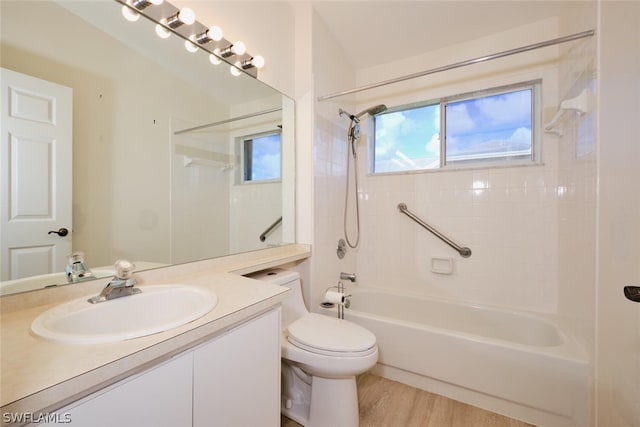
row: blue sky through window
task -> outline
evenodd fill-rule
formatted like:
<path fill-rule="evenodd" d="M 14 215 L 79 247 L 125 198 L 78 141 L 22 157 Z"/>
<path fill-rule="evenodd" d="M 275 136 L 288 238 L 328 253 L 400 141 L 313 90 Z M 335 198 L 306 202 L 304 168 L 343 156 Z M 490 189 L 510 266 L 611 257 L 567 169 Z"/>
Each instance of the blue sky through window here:
<path fill-rule="evenodd" d="M 527 155 L 530 159 L 532 151 L 532 106 L 533 88 L 508 92 L 443 103 L 446 109 L 446 142 L 447 162 L 466 160 L 495 159 Z M 440 137 L 441 103 L 381 114 L 375 117 L 375 152 L 374 173 L 437 168 L 441 167 L 440 152 L 441 148 Z"/>
<path fill-rule="evenodd" d="M 391 171 L 434 168 L 439 166 L 440 144 L 440 105 L 437 104 L 384 114 L 375 117 L 375 172 L 386 172 Z"/>
<path fill-rule="evenodd" d="M 532 146 L 532 89 L 518 91 L 447 103 L 446 119 L 447 123 L 446 131 L 447 161 L 458 158 L 479 157 L 502 157 L 510 155 L 530 154 Z"/>
<path fill-rule="evenodd" d="M 281 175 L 281 135 L 279 133 L 252 138 L 251 175 L 251 181 L 280 179 Z"/>

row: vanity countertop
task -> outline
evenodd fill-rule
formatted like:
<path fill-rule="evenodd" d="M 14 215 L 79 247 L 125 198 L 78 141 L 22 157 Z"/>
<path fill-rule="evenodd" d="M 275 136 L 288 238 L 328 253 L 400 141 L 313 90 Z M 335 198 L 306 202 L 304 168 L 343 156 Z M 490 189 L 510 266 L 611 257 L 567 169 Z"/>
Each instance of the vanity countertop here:
<path fill-rule="evenodd" d="M 282 247 L 229 257 L 226 261 L 219 259 L 209 260 L 137 273 L 138 284 L 181 283 L 210 289 L 216 292 L 219 301 L 211 312 L 195 321 L 164 332 L 121 342 L 85 345 L 60 344 L 37 337 L 30 330 L 31 322 L 42 312 L 64 301 L 98 293 L 109 279 L 87 282 L 82 286 L 72 285 L 0 298 L 1 316 L 0 384 L 2 413 L 36 413 L 61 407 L 119 380 L 170 358 L 276 306 L 285 298 L 286 288 L 256 281 L 239 275 L 307 258 L 310 254 L 309 247 L 304 245 L 290 245 Z"/>

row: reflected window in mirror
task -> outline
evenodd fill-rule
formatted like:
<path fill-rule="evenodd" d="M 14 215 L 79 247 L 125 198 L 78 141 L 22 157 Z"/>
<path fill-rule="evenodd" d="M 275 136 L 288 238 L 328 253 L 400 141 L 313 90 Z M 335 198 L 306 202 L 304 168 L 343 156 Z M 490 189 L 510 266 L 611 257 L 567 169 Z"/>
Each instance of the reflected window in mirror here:
<path fill-rule="evenodd" d="M 241 138 L 242 166 L 242 183 L 276 182 L 281 180 L 282 160 L 281 152 L 282 146 L 281 135 L 281 131 L 277 131 L 247 136 Z"/>

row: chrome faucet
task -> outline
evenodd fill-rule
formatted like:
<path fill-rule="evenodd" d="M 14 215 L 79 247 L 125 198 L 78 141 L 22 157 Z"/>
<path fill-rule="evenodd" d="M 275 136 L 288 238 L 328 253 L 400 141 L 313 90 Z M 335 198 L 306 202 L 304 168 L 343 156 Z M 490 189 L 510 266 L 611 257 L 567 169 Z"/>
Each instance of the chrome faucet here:
<path fill-rule="evenodd" d="M 352 282 L 355 282 L 356 280 L 356 274 L 354 273 L 349 273 L 341 272 L 340 275 L 340 280 L 348 280 Z"/>
<path fill-rule="evenodd" d="M 137 281 L 133 277 L 133 272 L 135 268 L 134 264 L 125 260 L 117 260 L 114 265 L 116 273 L 112 280 L 103 288 L 100 294 L 88 299 L 90 303 L 94 304 L 122 297 L 140 293 L 143 291 L 135 287 Z"/>
<path fill-rule="evenodd" d="M 92 280 L 96 278 L 89 268 L 84 264 L 84 252 L 75 252 L 67 256 L 68 264 L 65 268 L 65 272 L 67 277 L 67 283 L 76 283 L 82 281 L 88 280 Z"/>

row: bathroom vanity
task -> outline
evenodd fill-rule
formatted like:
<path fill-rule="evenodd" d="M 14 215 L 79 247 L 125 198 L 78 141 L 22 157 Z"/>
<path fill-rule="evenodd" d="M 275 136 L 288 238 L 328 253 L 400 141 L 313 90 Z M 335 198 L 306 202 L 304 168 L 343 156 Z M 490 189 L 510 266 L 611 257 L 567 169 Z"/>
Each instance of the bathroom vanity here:
<path fill-rule="evenodd" d="M 195 425 L 280 425 L 280 303 L 286 296 L 286 289 L 240 276 L 247 273 L 302 260 L 310 255 L 309 246 L 292 245 L 220 259 L 215 259 L 137 273 L 138 284 L 147 286 L 175 282 L 209 289 L 216 293 L 219 301 L 212 311 L 195 321 L 160 333 L 124 341 L 89 345 L 56 343 L 36 336 L 30 332 L 31 322 L 42 312 L 65 301 L 99 292 L 107 280 L 100 280 L 21 295 L 2 297 L 2 425 L 21 425 L 31 421 L 77 425 L 149 425 L 158 426 Z"/>
<path fill-rule="evenodd" d="M 156 427 L 193 426 L 278 426 L 280 421 L 279 392 L 280 377 L 278 368 L 280 361 L 280 308 L 274 308 L 241 324 L 195 348 L 184 352 L 141 373 L 132 376 L 56 411 L 52 417 L 55 422 L 41 425 L 58 425 L 68 424 L 80 426 L 152 426 Z"/>

